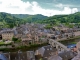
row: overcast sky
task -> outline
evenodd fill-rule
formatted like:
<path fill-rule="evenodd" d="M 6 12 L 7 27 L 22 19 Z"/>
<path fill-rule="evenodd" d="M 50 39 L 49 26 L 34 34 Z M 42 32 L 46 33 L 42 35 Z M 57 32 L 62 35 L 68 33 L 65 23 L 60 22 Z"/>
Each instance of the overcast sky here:
<path fill-rule="evenodd" d="M 47 16 L 51 16 L 61 14 L 69 14 L 74 13 L 80 11 L 80 6 L 79 8 L 80 4 L 80 0 L 0 0 L 0 12 L 5 12 L 13 14 L 41 14 Z"/>

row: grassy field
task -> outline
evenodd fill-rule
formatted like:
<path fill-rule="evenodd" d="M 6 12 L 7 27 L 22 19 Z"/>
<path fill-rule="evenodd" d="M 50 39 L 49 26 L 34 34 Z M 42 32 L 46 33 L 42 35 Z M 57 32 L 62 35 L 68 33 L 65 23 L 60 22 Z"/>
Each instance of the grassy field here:
<path fill-rule="evenodd" d="M 4 42 L 0 42 L 0 45 L 5 44 Z"/>

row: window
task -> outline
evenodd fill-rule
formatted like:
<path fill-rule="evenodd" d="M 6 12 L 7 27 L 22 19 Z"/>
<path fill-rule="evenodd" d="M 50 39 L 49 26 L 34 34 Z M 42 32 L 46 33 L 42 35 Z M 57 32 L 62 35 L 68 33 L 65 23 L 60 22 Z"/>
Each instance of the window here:
<path fill-rule="evenodd" d="M 49 50 L 48 48 L 47 50 Z"/>

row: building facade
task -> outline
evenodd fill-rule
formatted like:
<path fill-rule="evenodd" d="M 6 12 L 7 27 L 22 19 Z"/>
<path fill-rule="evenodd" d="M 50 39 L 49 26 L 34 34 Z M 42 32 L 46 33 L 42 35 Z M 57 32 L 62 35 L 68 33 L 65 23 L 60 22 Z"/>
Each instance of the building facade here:
<path fill-rule="evenodd" d="M 2 39 L 5 40 L 12 40 L 13 36 L 14 36 L 14 32 L 12 31 L 3 31 L 2 35 Z"/>

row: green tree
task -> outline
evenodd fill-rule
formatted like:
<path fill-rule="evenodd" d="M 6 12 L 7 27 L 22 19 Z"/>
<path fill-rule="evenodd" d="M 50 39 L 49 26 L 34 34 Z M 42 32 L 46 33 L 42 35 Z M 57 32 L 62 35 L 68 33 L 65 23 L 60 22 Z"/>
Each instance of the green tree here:
<path fill-rule="evenodd" d="M 48 24 L 44 27 L 47 29 L 53 28 L 52 27 L 52 25 L 50 24 Z"/>
<path fill-rule="evenodd" d="M 16 42 L 14 41 L 18 41 L 18 38 L 14 38 L 13 36 L 12 41 Z"/>

